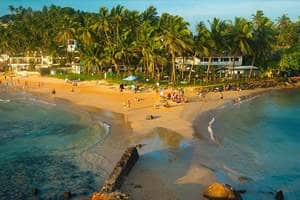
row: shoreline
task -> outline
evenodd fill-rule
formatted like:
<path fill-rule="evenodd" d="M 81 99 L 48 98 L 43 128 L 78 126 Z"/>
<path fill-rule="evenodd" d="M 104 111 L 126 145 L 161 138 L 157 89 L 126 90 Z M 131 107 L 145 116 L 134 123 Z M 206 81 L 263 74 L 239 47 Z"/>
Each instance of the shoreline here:
<path fill-rule="evenodd" d="M 136 199 L 144 199 L 152 193 L 153 199 L 157 198 L 166 199 L 179 197 L 184 198 L 182 193 L 189 194 L 190 199 L 201 199 L 200 195 L 194 191 L 199 191 L 216 180 L 213 170 L 204 165 L 198 159 L 204 152 L 197 152 L 197 148 L 193 147 L 194 138 L 197 137 L 194 123 L 198 117 L 234 101 L 238 98 L 249 98 L 263 93 L 285 89 L 290 87 L 260 88 L 252 90 L 223 92 L 223 99 L 220 99 L 220 94 L 212 92 L 208 93 L 203 101 L 198 100 L 183 104 L 177 104 L 170 107 L 157 109 L 153 105 L 159 100 L 159 95 L 153 91 L 137 94 L 127 91 L 121 94 L 116 87 L 96 85 L 94 81 L 80 83 L 79 87 L 75 88 L 75 92 L 71 92 L 72 86 L 62 80 L 44 77 L 32 77 L 20 78 L 20 82 L 24 83 L 26 81 L 31 84 L 24 90 L 36 96 L 54 101 L 64 102 L 76 108 L 71 112 L 82 109 L 94 116 L 96 122 L 99 121 L 110 124 L 112 134 L 107 142 L 105 138 L 104 146 L 98 148 L 102 155 L 110 155 L 115 163 L 128 145 L 147 144 L 139 152 L 142 157 L 142 159 L 133 170 L 129 176 L 122 189 Z M 123 101 L 130 97 L 143 99 L 142 103 L 134 102 L 133 106 L 129 109 L 123 108 Z M 195 97 L 196 93 L 192 91 L 185 92 L 189 98 Z M 152 115 L 158 117 L 152 120 L 146 120 L 146 115 Z M 116 144 L 117 141 L 122 141 L 125 147 L 121 150 L 120 143 Z M 57 92 L 55 96 L 51 95 L 51 91 L 54 87 Z M 36 85 L 42 81 L 45 86 L 39 87 Z M 184 187 L 193 183 L 191 189 Z M 143 189 L 138 189 L 141 184 Z M 114 148 L 118 146 L 117 150 Z M 169 169 L 177 168 L 173 170 Z"/>
<path fill-rule="evenodd" d="M 205 112 L 216 108 L 241 97 L 246 97 L 270 91 L 291 88 L 300 87 L 299 83 L 294 87 L 288 86 L 284 87 L 262 88 L 258 88 L 250 90 L 236 91 L 229 91 L 223 92 L 223 99 L 220 99 L 220 94 L 217 92 L 209 92 L 203 100 L 196 99 L 188 102 L 189 103 L 172 104 L 170 108 L 161 107 L 158 109 L 154 107 L 160 100 L 160 96 L 154 91 L 141 92 L 136 94 L 131 91 L 119 92 L 117 85 L 108 84 L 100 85 L 95 81 L 88 81 L 80 82 L 78 87 L 74 87 L 68 83 L 60 79 L 36 76 L 29 77 L 14 77 L 15 84 L 19 80 L 20 84 L 14 87 L 24 90 L 38 96 L 44 97 L 48 99 L 60 99 L 68 101 L 79 106 L 84 106 L 97 108 L 109 113 L 116 113 L 124 116 L 124 120 L 132 130 L 133 135 L 143 136 L 150 132 L 157 127 L 163 127 L 179 133 L 186 138 L 192 139 L 194 134 L 193 122 L 197 116 Z M 197 95 L 193 87 L 185 89 L 187 98 L 194 99 Z M 129 99 L 131 102 L 131 107 L 128 109 L 123 106 Z M 146 119 L 147 115 L 152 115 L 156 118 L 152 120 Z M 54 88 L 56 92 L 55 96 L 50 93 Z M 4 80 L 3 76 L 0 76 L 0 80 Z M 41 88 L 37 85 L 42 83 Z M 25 84 L 29 85 L 24 89 Z M 74 92 L 71 92 L 72 88 L 74 88 Z"/>

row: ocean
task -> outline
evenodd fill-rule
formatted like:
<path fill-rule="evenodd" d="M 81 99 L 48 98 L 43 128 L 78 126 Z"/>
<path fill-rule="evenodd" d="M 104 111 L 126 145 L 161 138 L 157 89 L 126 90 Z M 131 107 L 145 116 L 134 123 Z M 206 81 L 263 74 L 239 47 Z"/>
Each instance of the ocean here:
<path fill-rule="evenodd" d="M 62 199 L 64 192 L 68 191 L 77 196 L 86 196 L 99 189 L 100 185 L 108 173 L 104 170 L 110 167 L 102 168 L 104 160 L 97 148 L 104 140 L 107 136 L 109 132 L 108 128 L 102 123 L 94 119 L 91 114 L 83 111 L 79 111 L 66 103 L 54 101 L 47 101 L 21 91 L 11 91 L 0 86 L 0 175 L 0 199 L 12 199 L 16 200 L 21 199 L 32 199 L 34 188 L 38 190 L 39 199 Z"/>
<path fill-rule="evenodd" d="M 286 199 L 291 200 L 300 199 L 300 111 L 300 90 L 284 90 L 255 96 L 234 105 L 230 104 L 221 107 L 215 110 L 198 117 L 195 122 L 195 126 L 200 140 L 199 149 L 205 153 L 205 164 L 214 171 L 219 181 L 227 183 L 240 190 L 247 190 L 242 199 L 250 200 L 257 199 L 273 199 L 277 191 L 282 190 Z M 216 141 L 212 141 L 208 126 L 209 121 L 213 122 L 211 128 Z"/>

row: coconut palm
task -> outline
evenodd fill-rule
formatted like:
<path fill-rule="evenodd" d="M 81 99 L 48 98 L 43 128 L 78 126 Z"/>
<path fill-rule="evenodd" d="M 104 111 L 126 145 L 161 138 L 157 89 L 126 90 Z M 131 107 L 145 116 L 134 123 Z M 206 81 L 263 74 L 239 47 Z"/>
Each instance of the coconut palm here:
<path fill-rule="evenodd" d="M 251 65 L 252 66 L 256 65 L 258 58 L 258 64 L 262 65 L 264 60 L 269 57 L 272 51 L 275 41 L 275 32 L 273 28 L 273 23 L 269 18 L 265 17 L 263 12 L 261 11 L 257 11 L 255 15 L 252 16 L 252 25 L 253 37 L 250 42 L 250 48 L 252 49 L 251 54 L 252 58 Z M 250 79 L 252 75 L 252 68 L 249 75 Z"/>
<path fill-rule="evenodd" d="M 208 30 L 204 23 L 205 22 L 200 22 L 197 26 L 197 34 L 195 37 L 195 49 L 194 47 L 195 56 L 205 57 L 209 57 L 209 60 L 206 75 L 206 79 L 209 80 L 210 69 L 211 65 L 211 58 L 213 54 L 215 51 L 215 41 L 213 40 L 211 32 Z M 213 30 L 215 30 L 219 23 L 215 23 Z"/>
<path fill-rule="evenodd" d="M 172 81 L 174 85 L 176 81 L 176 72 L 175 59 L 177 55 L 181 55 L 186 51 L 190 51 L 192 50 L 191 43 L 192 43 L 190 30 L 188 28 L 188 24 L 182 17 L 178 16 L 173 16 L 169 14 L 166 13 L 162 14 L 162 15 L 160 19 L 159 26 L 159 35 L 160 33 L 159 39 L 166 50 L 171 56 L 172 70 L 171 77 L 171 81 Z"/>
<path fill-rule="evenodd" d="M 232 69 L 232 76 L 234 77 L 235 57 L 239 55 L 246 55 L 251 54 L 252 50 L 250 44 L 253 37 L 251 26 L 251 23 L 245 19 L 244 18 L 236 17 L 234 23 L 230 25 L 229 30 L 228 36 L 230 43 L 229 44 L 230 51 L 233 56 Z"/>

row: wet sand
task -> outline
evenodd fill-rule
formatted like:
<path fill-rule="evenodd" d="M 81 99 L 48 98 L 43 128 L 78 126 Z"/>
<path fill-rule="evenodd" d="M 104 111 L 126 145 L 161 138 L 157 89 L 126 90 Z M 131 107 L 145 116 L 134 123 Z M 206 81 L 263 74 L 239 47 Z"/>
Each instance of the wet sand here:
<path fill-rule="evenodd" d="M 118 86 L 106 83 L 99 84 L 95 81 L 84 82 L 80 82 L 78 87 L 74 87 L 70 84 L 62 80 L 52 78 L 33 76 L 35 77 L 16 77 L 12 79 L 18 87 L 22 88 L 26 91 L 40 95 L 46 96 L 51 99 L 62 99 L 67 100 L 79 106 L 89 107 L 93 112 L 100 108 L 98 116 L 100 120 L 105 121 L 112 125 L 112 132 L 114 136 L 106 141 L 104 146 L 99 147 L 99 151 L 104 155 L 108 155 L 115 161 L 121 156 L 121 152 L 126 145 L 145 144 L 139 151 L 141 156 L 140 160 L 134 168 L 125 182 L 122 190 L 129 193 L 133 199 L 139 200 L 144 199 L 150 200 L 153 199 L 202 199 L 201 193 L 203 188 L 215 181 L 214 172 L 203 164 L 207 155 L 197 149 L 198 142 L 199 138 L 195 137 L 194 127 L 195 123 L 194 119 L 199 115 L 217 107 L 230 102 L 242 96 L 248 96 L 271 90 L 272 89 L 259 89 L 243 91 L 233 91 L 223 92 L 223 99 L 220 99 L 220 93 L 208 93 L 204 99 L 200 101 L 196 96 L 196 92 L 191 88 L 186 88 L 185 94 L 192 101 L 184 104 L 174 104 L 169 108 L 160 107 L 159 110 L 153 106 L 159 102 L 159 95 L 155 91 L 149 90 L 145 92 L 135 94 L 131 91 L 127 90 L 123 93 L 119 93 Z M 129 100 L 131 101 L 131 108 L 124 108 L 124 104 Z M 146 120 L 146 115 L 152 115 L 156 118 L 152 120 Z M 53 88 L 56 92 L 55 96 L 50 94 Z M 116 141 L 123 141 L 119 143 Z"/>

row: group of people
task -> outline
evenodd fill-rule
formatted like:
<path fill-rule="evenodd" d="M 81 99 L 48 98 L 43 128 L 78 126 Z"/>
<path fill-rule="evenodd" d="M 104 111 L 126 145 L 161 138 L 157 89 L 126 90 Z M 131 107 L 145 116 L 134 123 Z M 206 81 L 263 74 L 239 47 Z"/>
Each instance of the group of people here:
<path fill-rule="evenodd" d="M 187 99 L 184 95 L 184 91 L 182 90 L 180 90 L 176 91 L 178 90 L 170 92 L 167 95 L 167 99 L 177 103 L 187 103 Z"/>

